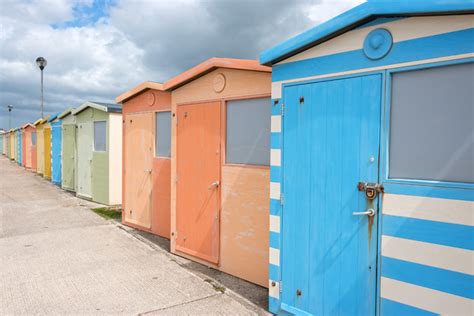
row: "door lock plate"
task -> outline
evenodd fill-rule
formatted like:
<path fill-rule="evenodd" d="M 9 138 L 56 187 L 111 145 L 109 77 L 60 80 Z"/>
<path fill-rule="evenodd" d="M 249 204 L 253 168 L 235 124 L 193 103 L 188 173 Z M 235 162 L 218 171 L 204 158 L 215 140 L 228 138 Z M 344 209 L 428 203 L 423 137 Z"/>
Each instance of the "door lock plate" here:
<path fill-rule="evenodd" d="M 359 191 L 364 191 L 367 199 L 372 200 L 374 200 L 377 196 L 377 194 L 382 193 L 384 192 L 384 188 L 382 184 L 374 183 L 359 182 L 357 187 Z"/>

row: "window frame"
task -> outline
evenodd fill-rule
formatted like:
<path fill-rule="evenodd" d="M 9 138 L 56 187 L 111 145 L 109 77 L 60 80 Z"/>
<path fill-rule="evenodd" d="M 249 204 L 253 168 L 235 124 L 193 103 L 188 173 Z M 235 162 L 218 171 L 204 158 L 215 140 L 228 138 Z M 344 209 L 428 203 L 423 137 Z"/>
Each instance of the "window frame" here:
<path fill-rule="evenodd" d="M 406 192 L 399 186 L 416 186 L 421 195 L 433 195 L 437 196 L 441 195 L 452 198 L 458 198 L 463 199 L 463 196 L 472 194 L 468 190 L 474 190 L 474 183 L 445 181 L 417 179 L 394 178 L 390 178 L 389 174 L 390 168 L 390 142 L 392 98 L 392 76 L 396 73 L 443 67 L 460 64 L 474 63 L 474 58 L 465 58 L 448 61 L 416 65 L 412 66 L 395 68 L 386 70 L 384 93 L 384 99 L 385 103 L 384 110 L 382 117 L 383 121 L 381 125 L 382 139 L 380 152 L 382 156 L 380 160 L 381 164 L 380 168 L 381 178 L 386 188 L 388 187 L 390 191 L 394 193 L 400 191 L 400 193 Z M 451 190 L 445 194 L 440 191 L 445 189 L 462 189 L 455 192 Z"/>
<path fill-rule="evenodd" d="M 269 170 L 271 166 L 271 159 L 268 165 L 247 164 L 231 163 L 227 163 L 227 117 L 228 101 L 241 101 L 259 99 L 267 98 L 272 106 L 271 94 L 257 94 L 259 95 L 254 95 L 235 97 L 231 97 L 225 98 L 221 100 L 221 129 L 222 159 L 222 166 L 238 167 L 258 169 L 264 169 Z M 270 158 L 271 152 L 271 138 L 270 141 L 270 149 L 268 153 Z M 271 127 L 270 129 L 270 139 L 271 137 Z M 272 114 L 270 112 L 270 120 Z M 270 125 L 271 119 L 269 123 Z"/>
<path fill-rule="evenodd" d="M 170 109 L 163 109 L 161 110 L 153 111 L 153 125 L 154 145 L 153 156 L 154 158 L 171 160 L 172 156 L 173 138 L 172 132 L 173 130 L 173 111 Z M 163 156 L 157 155 L 158 146 L 157 139 L 157 125 L 156 127 L 158 113 L 162 113 L 164 112 L 169 112 L 170 114 L 170 156 Z"/>
<path fill-rule="evenodd" d="M 108 120 L 104 119 L 106 120 L 95 120 L 92 122 L 93 128 L 92 126 L 93 132 L 93 152 L 102 153 L 106 153 L 108 149 L 108 142 L 107 138 L 108 132 Z M 105 149 L 103 150 L 96 150 L 95 141 L 95 123 L 99 123 L 97 122 L 104 122 L 105 124 Z"/>

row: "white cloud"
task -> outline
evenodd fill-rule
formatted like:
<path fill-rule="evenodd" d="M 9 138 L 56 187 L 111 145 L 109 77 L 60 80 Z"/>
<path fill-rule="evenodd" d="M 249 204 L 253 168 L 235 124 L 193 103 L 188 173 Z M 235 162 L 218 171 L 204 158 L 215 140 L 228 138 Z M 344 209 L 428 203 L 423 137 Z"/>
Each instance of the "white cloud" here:
<path fill-rule="evenodd" d="M 243 58 L 257 58 L 259 52 L 288 38 L 361 2 L 357 0 L 302 0 L 298 1 L 276 0 L 168 0 L 138 0 L 134 1 L 118 0 L 116 4 L 109 7 L 108 15 L 84 26 L 66 27 L 72 20 L 80 18 L 82 6 L 92 8 L 93 0 L 1 0 L 0 5 L 0 127 L 7 127 L 6 104 L 15 105 L 12 118 L 14 126 L 37 119 L 39 112 L 39 70 L 34 63 L 37 56 L 44 56 L 49 61 L 45 71 L 45 113 L 53 113 L 71 106 L 76 106 L 87 100 L 113 101 L 116 96 L 145 80 L 162 81 L 212 56 Z"/>

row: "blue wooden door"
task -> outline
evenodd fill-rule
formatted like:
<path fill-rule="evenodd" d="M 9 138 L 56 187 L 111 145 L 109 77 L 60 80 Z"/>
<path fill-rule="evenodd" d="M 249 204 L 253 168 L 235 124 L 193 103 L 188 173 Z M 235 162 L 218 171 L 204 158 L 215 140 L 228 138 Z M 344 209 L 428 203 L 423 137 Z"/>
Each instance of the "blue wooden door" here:
<path fill-rule="evenodd" d="M 378 182 L 379 141 L 382 77 L 378 74 L 284 87 L 283 189 L 281 273 L 282 309 L 297 314 L 328 315 L 374 315 L 376 307 L 377 241 L 377 216 L 353 215 L 354 212 L 363 212 L 372 207 L 377 212 L 377 199 L 369 201 L 357 187 L 359 181 Z"/>
<path fill-rule="evenodd" d="M 61 151 L 62 136 L 61 123 L 56 122 L 52 124 L 51 147 L 51 154 L 52 182 L 58 185 L 62 184 L 61 183 L 61 175 L 62 149 Z"/>

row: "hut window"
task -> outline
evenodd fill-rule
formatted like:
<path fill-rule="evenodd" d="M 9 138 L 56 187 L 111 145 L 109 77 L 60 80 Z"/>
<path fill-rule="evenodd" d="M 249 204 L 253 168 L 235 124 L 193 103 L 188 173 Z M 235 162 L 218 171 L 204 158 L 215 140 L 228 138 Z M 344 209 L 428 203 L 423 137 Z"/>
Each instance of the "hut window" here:
<path fill-rule="evenodd" d="M 32 146 L 36 146 L 36 132 L 32 132 L 31 134 L 31 138 Z"/>
<path fill-rule="evenodd" d="M 94 124 L 94 151 L 106 151 L 106 121 L 95 121 Z"/>
<path fill-rule="evenodd" d="M 471 121 L 474 116 L 474 97 L 472 83 L 474 71 L 474 62 L 455 65 L 403 72 L 394 73 L 392 77 L 389 160 L 389 177 L 397 179 L 414 179 L 440 181 L 474 183 L 474 126 Z"/>
<path fill-rule="evenodd" d="M 171 157 L 171 111 L 166 111 L 164 112 L 156 112 L 155 137 L 155 156 L 160 157 Z"/>
<path fill-rule="evenodd" d="M 236 100 L 227 102 L 226 122 L 226 163 L 235 164 L 264 165 L 269 165 L 270 161 L 270 136 L 271 102 L 270 98 L 257 98 L 259 99 Z"/>

